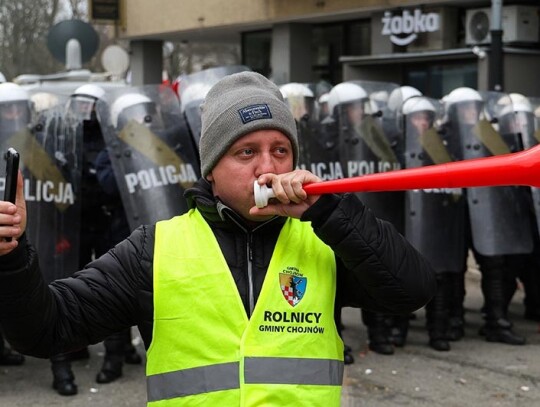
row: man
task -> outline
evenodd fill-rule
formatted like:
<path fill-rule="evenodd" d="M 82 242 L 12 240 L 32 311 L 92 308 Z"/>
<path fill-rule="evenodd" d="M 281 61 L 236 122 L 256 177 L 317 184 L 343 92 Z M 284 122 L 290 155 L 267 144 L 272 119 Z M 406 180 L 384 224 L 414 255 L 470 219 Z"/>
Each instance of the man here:
<path fill-rule="evenodd" d="M 435 271 L 438 285 L 437 292 L 431 301 L 426 306 L 426 325 L 429 337 L 429 346 L 438 351 L 450 351 L 449 339 L 451 330 L 450 319 L 450 312 L 457 312 L 452 307 L 452 298 L 460 297 L 462 291 L 452 292 L 459 287 L 455 282 L 463 278 L 463 268 L 466 263 L 465 220 L 465 201 L 462 189 L 442 189 L 406 190 L 405 213 L 405 236 L 409 242 L 427 258 Z M 444 137 L 436 130 L 437 113 L 441 110 L 436 101 L 422 96 L 408 98 L 402 105 L 401 112 L 404 118 L 405 164 L 408 169 L 450 162 L 461 158 L 460 143 L 456 137 Z"/>
<path fill-rule="evenodd" d="M 277 87 L 267 79 L 251 71 L 227 76 L 211 89 L 203 106 L 200 151 L 203 179 L 185 193 L 191 208 L 187 214 L 149 226 L 139 227 L 129 238 L 73 276 L 45 287 L 41 279 L 33 250 L 24 237 L 25 211 L 21 188 L 16 206 L 0 201 L 0 224 L 15 225 L 0 227 L 0 237 L 14 237 L 13 242 L 0 241 L 0 321 L 4 326 L 8 340 L 19 350 L 39 357 L 97 342 L 116 331 L 138 324 L 147 352 L 148 405 L 241 405 L 282 405 L 291 404 L 339 406 L 343 368 L 343 346 L 335 328 L 334 313 L 341 305 L 369 307 L 382 312 L 407 313 L 422 307 L 435 291 L 435 278 L 429 264 L 387 223 L 376 219 L 354 195 L 307 196 L 301 185 L 320 181 L 308 171 L 294 169 L 299 154 L 295 123 Z M 271 185 L 278 197 L 265 208 L 254 207 L 253 182 Z M 296 300 L 290 299 L 290 276 L 297 277 L 302 293 Z"/>

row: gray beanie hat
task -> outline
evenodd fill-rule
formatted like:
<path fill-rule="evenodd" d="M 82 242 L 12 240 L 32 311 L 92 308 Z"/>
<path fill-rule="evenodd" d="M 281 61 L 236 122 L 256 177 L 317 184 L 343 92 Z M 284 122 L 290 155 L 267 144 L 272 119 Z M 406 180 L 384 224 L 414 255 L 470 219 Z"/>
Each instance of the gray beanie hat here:
<path fill-rule="evenodd" d="M 254 72 L 247 71 L 229 75 L 223 78 L 210 89 L 201 108 L 202 112 L 201 116 L 202 126 L 199 147 L 202 176 L 206 177 L 234 142 L 244 135 L 259 130 L 276 130 L 280 131 L 289 138 L 293 149 L 294 168 L 298 161 L 298 144 L 296 123 L 278 87 L 264 76 Z"/>

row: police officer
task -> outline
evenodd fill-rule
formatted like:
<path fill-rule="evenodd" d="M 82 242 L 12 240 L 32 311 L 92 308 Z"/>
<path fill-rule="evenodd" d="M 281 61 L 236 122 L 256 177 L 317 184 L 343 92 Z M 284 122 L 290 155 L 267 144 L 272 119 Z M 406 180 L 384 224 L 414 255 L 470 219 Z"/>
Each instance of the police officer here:
<path fill-rule="evenodd" d="M 121 202 L 118 194 L 114 195 L 106 193 L 99 181 L 96 167 L 99 154 L 105 149 L 105 142 L 102 134 L 100 122 L 97 117 L 96 104 L 105 100 L 105 90 L 96 84 L 85 84 L 76 89 L 71 96 L 71 108 L 79 117 L 81 121 L 78 131 L 82 130 L 83 146 L 83 159 L 81 188 L 82 192 L 80 263 L 81 268 L 95 258 L 100 256 L 121 240 L 129 235 L 125 215 L 121 209 Z M 105 355 L 103 364 L 96 377 L 97 383 L 108 383 L 114 381 L 122 375 L 122 365 L 125 359 L 126 363 L 138 364 L 142 361 L 131 342 L 131 330 L 125 330 L 104 339 Z M 106 121 L 106 117 L 99 118 Z"/>
<path fill-rule="evenodd" d="M 381 118 L 385 132 L 389 139 L 394 141 L 397 157 L 400 161 L 402 166 L 405 166 L 404 157 L 404 133 L 402 111 L 403 104 L 410 98 L 423 95 L 418 89 L 408 85 L 404 85 L 394 88 L 389 93 L 385 105 L 379 107 L 386 111 Z M 408 332 L 410 319 L 415 317 L 413 313 L 412 315 L 406 315 L 394 316 L 390 315 L 386 317 L 386 322 L 390 327 L 390 341 L 396 346 L 401 347 L 405 346 Z M 379 98 L 385 94 L 379 92 Z"/>
<path fill-rule="evenodd" d="M 353 82 L 344 82 L 333 87 L 329 93 L 328 105 L 339 135 L 339 146 L 341 165 L 345 169 L 359 164 L 367 169 L 360 173 L 350 174 L 348 170 L 346 176 L 361 175 L 372 172 L 381 172 L 383 167 L 387 165 L 394 169 L 399 168 L 399 162 L 386 137 L 380 130 L 380 126 L 371 115 L 372 108 L 368 93 L 361 85 Z M 379 354 L 390 355 L 394 353 L 394 346 L 391 340 L 391 326 L 387 315 L 362 308 L 362 320 L 367 329 L 369 349 Z M 383 195 L 361 193 L 357 195 L 378 217 L 397 223 L 401 222 L 396 218 L 403 218 L 403 201 L 394 199 L 385 201 Z M 396 202 L 398 207 L 393 207 Z"/>
<path fill-rule="evenodd" d="M 79 198 L 81 202 L 79 247 L 78 261 L 80 269 L 94 258 L 104 253 L 107 248 L 104 232 L 108 224 L 108 220 L 103 212 L 101 199 L 102 195 L 99 189 L 95 175 L 94 161 L 98 152 L 103 148 L 104 143 L 96 116 L 95 105 L 96 101 L 102 98 L 105 92 L 101 87 L 93 84 L 87 84 L 79 87 L 71 94 L 66 106 L 66 111 L 63 120 L 63 128 L 66 136 L 75 139 L 82 140 L 82 170 L 79 193 Z M 51 357 L 51 367 L 54 379 L 53 388 L 61 395 L 76 395 L 78 390 L 71 364 L 72 360 L 89 358 L 89 353 L 86 347 L 75 352 L 59 354 Z"/>
<path fill-rule="evenodd" d="M 26 91 L 15 84 L 6 82 L 2 74 L 0 73 L 0 112 L 0 151 L 3 156 L 9 145 L 8 139 L 18 131 L 27 127 L 30 122 L 29 95 Z M 3 337 L 1 329 L 0 330 L 0 365 L 19 365 L 25 362 L 24 356 L 14 351 L 8 346 Z"/>
<path fill-rule="evenodd" d="M 523 286 L 525 295 L 523 301 L 525 318 L 534 321 L 540 321 L 540 277 L 537 273 L 540 269 L 540 247 L 538 234 L 540 229 L 540 189 L 533 187 L 527 196 L 529 203 L 530 215 L 535 221 L 533 227 L 534 249 L 531 254 L 511 256 L 512 263 Z M 533 109 L 529 99 L 523 95 L 515 93 L 511 93 L 499 101 L 502 107 L 498 120 L 500 134 L 508 138 L 517 137 L 516 143 L 520 144 L 520 148 L 528 149 L 538 144 L 538 140 L 535 135 L 535 123 Z M 507 288 L 508 292 L 507 302 L 510 302 L 517 288 L 515 283 L 511 282 Z"/>
<path fill-rule="evenodd" d="M 451 282 L 455 274 L 461 275 L 467 252 L 464 238 L 465 212 L 465 202 L 461 189 L 406 190 L 406 199 L 405 236 L 430 262 L 437 273 L 437 292 L 433 299 L 426 305 L 426 325 L 429 337 L 429 345 L 434 349 L 440 351 L 450 351 L 448 334 L 450 327 L 450 307 L 451 291 L 454 287 Z M 402 109 L 405 138 L 406 142 L 405 163 L 407 168 L 412 168 L 450 162 L 460 158 L 461 154 L 459 139 L 443 137 L 434 127 L 437 116 L 437 102 L 421 96 L 408 98 L 403 104 Z"/>
<path fill-rule="evenodd" d="M 484 335 L 487 341 L 521 345 L 525 344 L 525 338 L 515 333 L 508 318 L 508 288 L 516 283 L 516 271 L 512 264 L 515 254 L 526 254 L 532 252 L 531 220 L 529 216 L 523 188 L 513 187 L 467 188 L 467 196 L 471 242 L 471 247 L 482 274 L 481 286 L 484 298 L 485 324 L 479 331 L 479 335 Z M 454 90 L 444 98 L 452 133 L 459 134 L 462 145 L 463 158 L 468 159 L 503 154 L 518 150 L 515 137 L 503 138 L 493 127 L 485 115 L 484 109 L 491 104 L 489 99 L 485 100 L 475 89 L 463 87 Z M 461 319 L 461 327 L 463 322 L 462 299 L 460 304 L 454 304 L 452 309 L 460 311 L 453 316 Z M 493 118 L 496 112 L 491 112 Z M 492 97 L 488 94 L 486 98 Z"/>

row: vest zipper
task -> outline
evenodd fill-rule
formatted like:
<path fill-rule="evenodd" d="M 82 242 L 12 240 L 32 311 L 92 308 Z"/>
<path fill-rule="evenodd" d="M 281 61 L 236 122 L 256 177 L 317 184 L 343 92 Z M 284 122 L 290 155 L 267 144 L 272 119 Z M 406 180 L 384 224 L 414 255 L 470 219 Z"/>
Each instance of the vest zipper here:
<path fill-rule="evenodd" d="M 277 216 L 270 219 L 257 226 L 252 230 L 250 231 L 235 218 L 236 213 L 226 206 L 218 202 L 218 211 L 222 219 L 225 220 L 224 214 L 227 213 L 230 220 L 234 222 L 246 235 L 247 239 L 247 245 L 246 249 L 247 263 L 248 291 L 248 297 L 249 313 L 248 317 L 251 317 L 255 306 L 253 275 L 253 232 L 254 232 L 279 218 Z"/>
<path fill-rule="evenodd" d="M 249 309 L 249 313 L 248 318 L 252 315 L 254 308 L 255 304 L 254 303 L 254 295 L 253 272 L 253 266 L 252 268 L 253 260 L 253 253 L 252 249 L 253 243 L 253 237 L 252 233 L 248 232 L 247 235 L 247 262 L 248 267 L 247 271 L 248 277 L 248 287 Z"/>

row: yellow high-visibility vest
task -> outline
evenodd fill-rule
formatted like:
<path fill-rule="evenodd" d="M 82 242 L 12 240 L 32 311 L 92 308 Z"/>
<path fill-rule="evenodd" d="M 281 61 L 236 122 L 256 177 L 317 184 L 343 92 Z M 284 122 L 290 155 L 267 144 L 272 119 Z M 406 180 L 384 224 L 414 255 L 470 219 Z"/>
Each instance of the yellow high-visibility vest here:
<path fill-rule="evenodd" d="M 334 319 L 334 306 L 336 286 L 336 270 L 334 254 L 313 232 L 310 224 L 292 219 L 287 220 L 280 233 L 253 315 L 248 319 L 235 282 L 213 232 L 197 210 L 190 210 L 187 214 L 157 223 L 154 262 L 154 311 L 153 340 L 147 352 L 148 406 L 279 406 L 296 405 L 339 407 L 343 372 L 343 344 L 337 332 Z"/>

